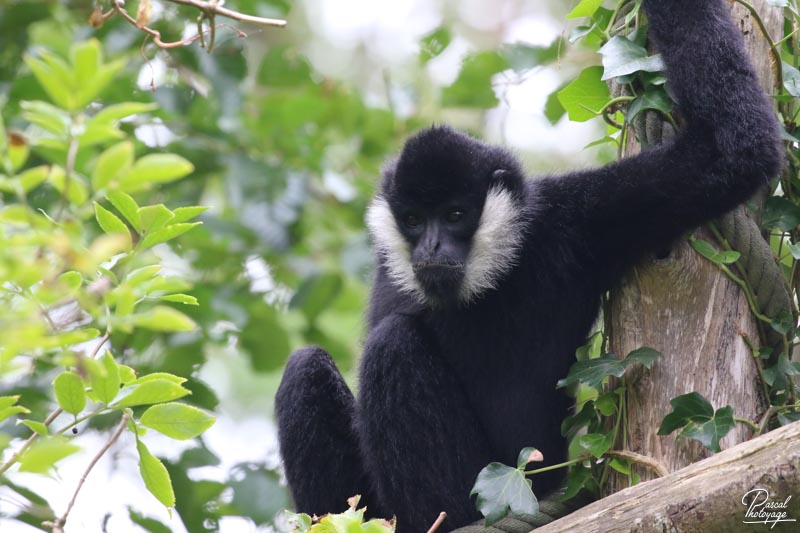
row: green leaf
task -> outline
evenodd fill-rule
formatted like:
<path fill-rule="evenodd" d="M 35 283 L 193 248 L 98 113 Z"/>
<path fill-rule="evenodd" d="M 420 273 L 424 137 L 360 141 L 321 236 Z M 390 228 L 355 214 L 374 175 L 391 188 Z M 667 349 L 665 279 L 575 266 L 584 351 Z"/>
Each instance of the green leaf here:
<path fill-rule="evenodd" d="M 47 436 L 49 433 L 48 427 L 44 423 L 36 421 L 30 420 L 20 420 L 19 423 L 21 423 L 27 427 L 32 431 L 40 436 Z"/>
<path fill-rule="evenodd" d="M 24 407 L 19 405 L 15 405 L 10 407 L 0 408 L 0 422 L 2 422 L 11 416 L 18 414 L 29 414 L 30 410 Z"/>
<path fill-rule="evenodd" d="M 187 221 L 195 218 L 209 209 L 209 206 L 188 206 L 186 207 L 182 207 L 176 208 L 173 212 L 173 216 L 168 223 L 173 224 Z"/>
<path fill-rule="evenodd" d="M 162 228 L 170 221 L 174 218 L 174 213 L 162 204 L 157 204 L 155 205 L 145 206 L 138 209 L 138 213 L 141 219 L 143 232 L 150 233 Z"/>
<path fill-rule="evenodd" d="M 107 404 L 111 403 L 120 391 L 120 385 L 119 368 L 112 355 L 107 351 L 102 357 L 96 360 L 88 359 L 84 361 L 89 373 L 91 386 L 93 395 L 101 402 Z"/>
<path fill-rule="evenodd" d="M 66 189 L 66 175 L 64 169 L 58 166 L 52 166 L 49 177 L 49 183 L 62 195 L 66 193 L 67 198 L 72 205 L 80 207 L 84 205 L 89 197 L 87 186 L 84 180 L 80 175 L 73 173 L 69 181 L 69 187 Z"/>
<path fill-rule="evenodd" d="M 45 181 L 49 175 L 50 171 L 50 167 L 46 165 L 42 165 L 28 169 L 27 169 L 19 174 L 17 177 L 24 192 L 27 193 Z"/>
<path fill-rule="evenodd" d="M 721 452 L 719 442 L 730 431 L 734 428 L 735 424 L 733 417 L 733 410 L 731 406 L 726 406 L 717 410 L 712 418 L 702 423 L 691 423 L 684 428 L 680 435 L 689 438 L 697 440 L 710 450 L 716 452 Z"/>
<path fill-rule="evenodd" d="M 128 141 L 124 141 L 110 147 L 101 153 L 95 164 L 91 179 L 92 185 L 96 191 L 104 188 L 110 183 L 118 179 L 129 170 L 133 163 L 134 159 L 134 147 L 132 142 Z"/>
<path fill-rule="evenodd" d="M 533 447 L 524 447 L 520 452 L 518 456 L 517 463 L 517 469 L 524 470 L 525 466 L 532 462 L 543 461 L 541 452 L 537 449 Z"/>
<path fill-rule="evenodd" d="M 149 492 L 155 496 L 157 500 L 167 507 L 175 507 L 175 496 L 169 474 L 162 462 L 151 454 L 143 442 L 137 439 L 137 449 L 139 456 L 139 466 L 140 474 Z"/>
<path fill-rule="evenodd" d="M 129 242 L 131 242 L 131 234 L 126 224 L 110 211 L 104 208 L 98 203 L 94 201 L 95 212 L 95 216 L 98 223 L 103 231 L 108 234 L 118 233 L 127 236 Z"/>
<path fill-rule="evenodd" d="M 446 107 L 468 107 L 485 109 L 495 107 L 498 103 L 491 80 L 494 75 L 508 68 L 508 61 L 499 53 L 492 51 L 485 51 L 468 55 L 465 59 L 458 77 L 454 83 L 442 90 L 442 105 Z"/>
<path fill-rule="evenodd" d="M 277 311 L 262 300 L 255 303 L 248 308 L 248 320 L 238 336 L 239 347 L 246 352 L 249 357 L 252 368 L 259 372 L 267 372 L 279 369 L 283 366 L 291 349 L 291 345 L 288 332 L 282 323 L 281 317 Z"/>
<path fill-rule="evenodd" d="M 493 525 L 509 513 L 527 515 L 536 515 L 539 510 L 538 501 L 531 489 L 531 481 L 527 479 L 522 471 L 499 463 L 493 462 L 481 470 L 471 491 L 470 495 L 477 495 L 476 505 L 478 510 L 484 515 L 487 527 Z"/>
<path fill-rule="evenodd" d="M 564 49 L 564 43 L 562 39 L 556 39 L 548 47 L 535 46 L 519 43 L 509 44 L 503 45 L 501 52 L 506 58 L 510 67 L 515 71 L 520 72 L 524 72 L 537 67 L 546 65 L 557 60 L 560 52 Z"/>
<path fill-rule="evenodd" d="M 595 66 L 584 69 L 576 79 L 557 93 L 557 98 L 569 116 L 570 120 L 577 122 L 584 122 L 597 116 L 599 112 L 610 100 L 610 95 L 608 87 L 601 79 L 603 68 Z"/>
<path fill-rule="evenodd" d="M 124 386 L 121 392 L 122 396 L 113 406 L 116 408 L 164 403 L 172 401 L 190 394 L 190 392 L 179 384 L 173 382 L 165 379 L 153 379 L 153 380 L 137 383 L 134 381 Z"/>
<path fill-rule="evenodd" d="M 159 300 L 180 303 L 187 305 L 191 305 L 195 306 L 199 305 L 198 301 L 196 297 L 189 295 L 179 293 L 175 294 L 161 296 L 157 297 Z"/>
<path fill-rule="evenodd" d="M 343 284 L 341 276 L 336 273 L 324 273 L 326 274 L 314 275 L 304 281 L 293 296 L 289 304 L 290 309 L 300 309 L 309 321 L 312 322 L 326 309 L 330 307 L 331 303 L 336 299 L 341 292 Z"/>
<path fill-rule="evenodd" d="M 175 154 L 165 153 L 147 154 L 136 161 L 131 168 L 120 180 L 120 187 L 127 192 L 133 192 L 148 188 L 154 184 L 170 182 L 185 177 L 194 170 L 194 166 L 187 160 Z"/>
<path fill-rule="evenodd" d="M 67 139 L 71 121 L 69 113 L 60 108 L 46 102 L 38 101 L 24 101 L 20 102 L 20 106 L 23 111 L 22 117 L 29 122 L 36 125 L 48 132 L 53 134 L 57 139 Z"/>
<path fill-rule="evenodd" d="M 420 39 L 420 49 L 419 58 L 421 64 L 425 64 L 431 59 L 440 55 L 449 45 L 452 39 L 451 31 L 446 26 L 440 26 Z"/>
<path fill-rule="evenodd" d="M 188 317 L 184 314 L 170 307 L 164 306 L 156 306 L 148 311 L 140 314 L 133 315 L 129 318 L 135 326 L 156 331 L 168 331 L 172 332 L 183 331 L 191 331 L 196 328 L 196 324 Z"/>
<path fill-rule="evenodd" d="M 599 421 L 595 406 L 595 402 L 586 401 L 580 411 L 574 415 L 568 417 L 563 420 L 561 426 L 561 433 L 569 442 L 585 427 L 591 427 Z"/>
<path fill-rule="evenodd" d="M 158 108 L 157 104 L 138 102 L 125 102 L 104 107 L 90 120 L 89 124 L 111 124 L 115 123 L 121 119 L 137 114 L 148 112 Z"/>
<path fill-rule="evenodd" d="M 644 110 L 653 109 L 659 111 L 664 114 L 670 113 L 674 104 L 667 94 L 663 87 L 651 85 L 647 87 L 644 93 L 638 96 L 629 103 L 625 113 L 626 121 L 631 122 Z"/>
<path fill-rule="evenodd" d="M 56 399 L 60 407 L 65 411 L 74 415 L 79 414 L 86 407 L 86 393 L 85 388 L 81 379 L 75 372 L 65 371 L 58 375 L 53 383 L 54 391 Z"/>
<path fill-rule="evenodd" d="M 119 365 L 119 371 L 120 379 L 123 384 L 128 384 L 136 379 L 136 371 L 132 368 L 126 365 Z"/>
<path fill-rule="evenodd" d="M 73 92 L 74 86 L 74 77 L 70 72 L 69 66 L 62 60 L 45 51 L 40 58 L 26 55 L 23 59 L 51 100 L 62 109 L 74 111 L 78 108 L 77 100 Z"/>
<path fill-rule="evenodd" d="M 690 239 L 690 243 L 696 251 L 709 260 L 716 264 L 730 264 L 735 262 L 739 259 L 741 254 L 735 251 L 718 251 L 709 243 L 701 239 Z"/>
<path fill-rule="evenodd" d="M 44 474 L 51 470 L 58 461 L 79 451 L 80 447 L 74 444 L 62 437 L 47 437 L 49 438 L 40 439 L 20 457 L 19 462 L 20 466 L 18 471 Z"/>
<path fill-rule="evenodd" d="M 651 72 L 658 72 L 663 71 L 665 67 L 660 55 L 648 56 L 647 50 L 643 47 L 638 45 L 621 35 L 616 35 L 598 51 L 603 57 L 602 61 L 604 69 L 602 80 L 606 80 L 640 71 Z"/>
<path fill-rule="evenodd" d="M 143 250 L 164 242 L 171 240 L 181 235 L 196 226 L 202 224 L 202 222 L 196 222 L 192 223 L 186 223 L 172 224 L 148 234 L 144 238 L 139 244 L 139 248 Z"/>
<path fill-rule="evenodd" d="M 783 79 L 784 87 L 791 96 L 795 97 L 800 97 L 800 71 L 792 65 L 782 60 L 783 70 Z"/>
<path fill-rule="evenodd" d="M 632 351 L 626 356 L 625 361 L 627 363 L 637 362 L 649 369 L 651 369 L 654 362 L 660 357 L 662 357 L 663 354 L 657 350 L 647 347 L 641 347 Z"/>
<path fill-rule="evenodd" d="M 597 411 L 604 416 L 612 416 L 617 410 L 620 396 L 613 392 L 610 392 L 599 396 L 594 402 Z"/>
<path fill-rule="evenodd" d="M 83 275 L 76 271 L 67 271 L 60 275 L 58 278 L 61 283 L 71 291 L 74 292 L 78 290 L 82 286 L 83 282 Z"/>
<path fill-rule="evenodd" d="M 15 405 L 21 396 L 22 395 L 13 395 L 11 396 L 0 396 L 0 409 L 2 409 Z"/>
<path fill-rule="evenodd" d="M 590 433 L 579 437 L 578 444 L 596 458 L 599 459 L 613 446 L 614 438 L 614 430 L 606 434 Z"/>
<path fill-rule="evenodd" d="M 139 207 L 131 196 L 125 193 L 117 191 L 107 193 L 106 197 L 109 201 L 123 216 L 137 232 L 141 232 L 143 228 L 142 220 L 139 211 Z"/>
<path fill-rule="evenodd" d="M 564 89 L 565 85 L 562 85 L 548 96 L 545 105 L 544 112 L 545 116 L 552 125 L 556 125 L 562 117 L 566 114 L 566 110 L 559 100 L 558 93 Z"/>
<path fill-rule="evenodd" d="M 155 372 L 147 374 L 136 379 L 134 383 L 139 384 L 157 380 L 165 380 L 180 385 L 186 382 L 188 379 L 176 375 L 164 372 Z"/>
<path fill-rule="evenodd" d="M 581 0 L 569 14 L 565 18 L 572 19 L 587 17 L 592 17 L 597 10 L 602 4 L 604 0 Z"/>
<path fill-rule="evenodd" d="M 773 196 L 766 201 L 763 221 L 763 225 L 768 228 L 776 228 L 785 231 L 793 231 L 800 223 L 800 207 L 784 197 Z"/>
<path fill-rule="evenodd" d="M 179 440 L 185 440 L 197 437 L 213 425 L 216 419 L 204 411 L 195 407 L 180 403 L 172 403 L 151 406 L 141 415 L 140 424 L 155 430 L 171 438 Z"/>
<path fill-rule="evenodd" d="M 684 428 L 679 436 L 696 439 L 709 449 L 716 452 L 720 451 L 719 442 L 734 426 L 733 411 L 729 405 L 719 409 L 715 413 L 712 406 L 703 396 L 696 392 L 692 392 L 669 400 L 673 410 L 664 418 L 658 431 L 658 435 L 667 435 L 680 428 Z"/>

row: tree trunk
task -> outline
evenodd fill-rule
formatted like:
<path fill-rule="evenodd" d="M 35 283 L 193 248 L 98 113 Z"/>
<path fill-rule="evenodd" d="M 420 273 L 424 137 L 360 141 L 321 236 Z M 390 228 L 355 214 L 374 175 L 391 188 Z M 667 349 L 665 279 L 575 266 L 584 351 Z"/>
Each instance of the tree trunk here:
<path fill-rule="evenodd" d="M 743 334 L 757 343 L 758 331 L 744 294 L 718 267 L 696 253 L 685 240 L 674 246 L 664 258 L 648 258 L 629 273 L 619 288 L 612 291 L 609 321 L 611 351 L 621 356 L 640 346 L 654 347 L 665 355 L 651 370 L 639 369 L 628 379 L 626 449 L 654 458 L 672 472 L 708 456 L 709 452 L 695 441 L 656 434 L 662 419 L 670 410 L 669 399 L 695 390 L 706 397 L 716 409 L 731 404 L 737 417 L 758 420 L 768 406 L 760 388 L 753 356 L 743 339 Z M 767 93 L 774 94 L 773 61 L 767 41 L 746 9 L 736 3 L 733 10 L 741 28 L 752 61 Z M 767 0 L 753 0 L 752 5 L 756 8 L 774 41 L 782 36 L 783 10 L 768 5 Z M 751 438 L 751 430 L 741 423 L 720 442 L 724 449 Z M 613 479 L 608 488 L 611 493 L 628 486 L 627 479 L 620 476 Z M 644 480 L 654 477 L 652 471 L 635 467 L 636 473 Z M 703 240 L 714 241 L 706 229 L 694 233 Z M 627 154 L 637 152 L 640 147 L 629 142 Z"/>
<path fill-rule="evenodd" d="M 800 422 L 796 422 L 723 452 L 664 477 L 626 489 L 591 504 L 561 519 L 536 529 L 536 533 L 578 532 L 582 533 L 676 531 L 685 532 L 748 531 L 800 531 L 800 499 L 792 497 L 800 492 Z M 746 514 L 753 497 L 758 497 L 754 511 L 786 513 L 773 529 L 771 521 L 764 525 L 763 518 Z M 780 505 L 773 508 L 766 508 L 765 501 Z"/>

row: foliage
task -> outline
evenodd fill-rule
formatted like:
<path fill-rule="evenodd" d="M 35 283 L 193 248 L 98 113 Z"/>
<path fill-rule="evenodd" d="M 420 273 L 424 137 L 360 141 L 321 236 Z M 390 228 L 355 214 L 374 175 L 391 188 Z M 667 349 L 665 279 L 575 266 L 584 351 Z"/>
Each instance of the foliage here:
<path fill-rule="evenodd" d="M 392 533 L 396 530 L 394 520 L 373 519 L 365 521 L 366 506 L 357 510 L 360 496 L 354 496 L 348 500 L 349 508 L 341 514 L 329 514 L 319 518 L 313 517 L 303 513 L 298 514 L 287 512 L 287 520 L 293 527 L 292 531 L 300 533 Z"/>
<path fill-rule="evenodd" d="M 524 448 L 519 454 L 516 469 L 496 462 L 490 463 L 478 475 L 470 495 L 477 495 L 476 502 L 477 508 L 485 517 L 486 526 L 491 526 L 509 513 L 520 515 L 536 515 L 539 511 L 538 501 L 531 489 L 531 480 L 526 478 L 525 466 L 532 461 L 541 461 L 542 457 L 540 452 L 534 448 Z"/>

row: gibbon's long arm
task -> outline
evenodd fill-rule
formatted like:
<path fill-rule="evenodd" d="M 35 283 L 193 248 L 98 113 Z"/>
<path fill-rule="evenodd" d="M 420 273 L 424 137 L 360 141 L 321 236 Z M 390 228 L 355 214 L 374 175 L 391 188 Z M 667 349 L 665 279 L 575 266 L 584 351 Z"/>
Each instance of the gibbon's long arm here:
<path fill-rule="evenodd" d="M 669 242 L 704 221 L 721 215 L 744 201 L 779 172 L 782 158 L 778 123 L 771 103 L 760 87 L 743 45 L 742 39 L 729 14 L 728 3 L 722 0 L 645 0 L 644 5 L 650 24 L 650 35 L 666 64 L 669 87 L 687 124 L 674 141 L 602 168 L 542 180 L 538 193 L 560 227 L 568 227 L 587 241 L 580 243 L 603 268 L 598 269 L 604 284 L 613 282 L 622 270 L 643 253 Z"/>

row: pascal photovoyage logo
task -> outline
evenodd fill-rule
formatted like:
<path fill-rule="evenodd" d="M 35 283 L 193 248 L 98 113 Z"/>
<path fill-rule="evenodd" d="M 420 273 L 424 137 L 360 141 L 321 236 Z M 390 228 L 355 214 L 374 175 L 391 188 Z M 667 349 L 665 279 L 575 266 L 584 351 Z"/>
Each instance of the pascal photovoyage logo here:
<path fill-rule="evenodd" d="M 790 522 L 796 522 L 796 519 L 789 517 L 787 510 L 792 497 L 791 494 L 782 500 L 775 499 L 771 499 L 768 490 L 763 488 L 754 488 L 746 493 L 742 498 L 742 504 L 747 507 L 744 517 L 743 524 L 762 524 L 768 526 L 772 529 L 779 523 Z"/>

